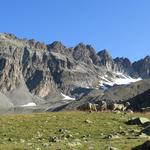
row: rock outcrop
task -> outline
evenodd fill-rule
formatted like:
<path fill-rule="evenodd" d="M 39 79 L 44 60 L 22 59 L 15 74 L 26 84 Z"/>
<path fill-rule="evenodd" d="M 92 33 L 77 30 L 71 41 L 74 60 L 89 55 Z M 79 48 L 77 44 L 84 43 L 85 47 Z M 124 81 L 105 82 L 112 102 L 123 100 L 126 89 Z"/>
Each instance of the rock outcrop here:
<path fill-rule="evenodd" d="M 97 53 L 91 45 L 86 45 L 80 42 L 77 46 L 69 48 L 65 47 L 61 42 L 56 41 L 51 44 L 46 45 L 43 43 L 32 40 L 20 39 L 13 35 L 4 33 L 5 34 L 0 34 L 0 91 L 6 100 L 1 103 L 0 107 L 6 106 L 15 107 L 19 107 L 34 102 L 38 106 L 42 105 L 47 108 L 53 104 L 57 102 L 62 102 L 63 98 L 62 94 L 68 95 L 77 99 L 81 99 L 92 90 L 97 89 L 101 93 L 99 89 L 102 83 L 101 82 L 102 80 L 105 84 L 109 81 L 113 83 L 113 81 L 116 77 L 119 78 L 124 78 L 124 76 L 116 73 L 116 72 L 120 72 L 129 76 L 135 77 L 150 78 L 150 57 L 148 56 L 145 58 L 132 64 L 127 58 L 119 58 L 113 59 L 107 51 L 108 50 L 103 50 Z M 107 88 L 103 83 L 103 88 Z M 101 91 L 104 92 L 104 89 Z M 114 84 L 110 85 L 113 86 Z"/>

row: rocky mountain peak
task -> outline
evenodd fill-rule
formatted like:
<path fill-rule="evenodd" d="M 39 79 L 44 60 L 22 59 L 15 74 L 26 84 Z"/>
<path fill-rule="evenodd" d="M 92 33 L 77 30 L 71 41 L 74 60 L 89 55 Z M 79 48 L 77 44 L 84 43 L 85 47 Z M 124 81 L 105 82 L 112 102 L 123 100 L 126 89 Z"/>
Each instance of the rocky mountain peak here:
<path fill-rule="evenodd" d="M 30 48 L 34 48 L 39 49 L 46 50 L 47 48 L 45 44 L 41 42 L 37 41 L 33 39 L 31 39 L 26 42 L 29 44 Z"/>
<path fill-rule="evenodd" d="M 136 72 L 143 78 L 149 78 L 150 76 L 150 56 L 146 56 L 145 58 L 133 63 L 133 67 Z"/>
<path fill-rule="evenodd" d="M 64 51 L 66 48 L 60 41 L 54 41 L 54 42 L 48 45 L 47 46 L 47 47 L 49 51 L 60 52 Z"/>
<path fill-rule="evenodd" d="M 95 54 L 96 54 L 95 49 L 90 45 L 85 45 L 84 43 L 80 43 L 74 47 L 75 52 L 76 50 L 79 51 L 79 50 L 82 51 L 89 53 L 89 52 Z"/>
<path fill-rule="evenodd" d="M 130 60 L 129 59 L 125 57 L 126 58 L 122 57 L 117 57 L 113 60 L 116 62 L 128 62 L 126 63 L 131 64 Z"/>
<path fill-rule="evenodd" d="M 150 56 L 148 55 L 143 59 L 147 62 L 149 62 L 150 60 Z"/>
<path fill-rule="evenodd" d="M 99 55 L 99 61 L 101 65 L 106 66 L 107 69 L 109 70 L 113 70 L 114 68 L 114 63 L 112 58 L 108 51 L 105 49 L 97 53 L 98 57 Z"/>
<path fill-rule="evenodd" d="M 88 51 L 85 44 L 81 43 L 78 44 L 78 45 L 74 47 L 73 52 L 73 57 L 74 59 L 80 61 L 78 60 L 83 61 L 87 61 L 85 59 L 87 58 L 88 52 Z"/>
<path fill-rule="evenodd" d="M 90 51 L 92 53 L 96 53 L 95 49 L 90 45 L 88 43 L 87 45 L 83 43 L 81 43 L 77 44 L 74 48 L 75 49 L 79 49 L 83 51 L 88 51 L 89 52 Z"/>
<path fill-rule="evenodd" d="M 101 51 L 96 54 L 95 50 L 92 46 L 81 43 L 74 47 L 70 48 L 66 48 L 61 42 L 57 41 L 53 42 L 52 44 L 46 45 L 33 39 L 29 40 L 16 38 L 14 35 L 8 34 L 0 34 L 0 93 L 7 94 L 10 101 L 13 105 L 18 106 L 26 104 L 26 102 L 34 102 L 38 104 L 42 102 L 47 104 L 53 102 L 62 100 L 61 93 L 77 98 L 81 97 L 84 92 L 87 92 L 91 89 L 100 88 L 100 82 L 107 79 L 112 82 L 115 77 L 120 76 L 113 72 L 117 70 L 124 75 L 124 72 L 130 75 L 133 73 L 137 73 L 138 77 L 146 78 L 150 78 L 150 57 L 148 56 L 132 64 L 127 58 L 117 58 L 113 60 L 111 56 L 106 49 Z M 0 102 L 5 100 L 1 99 L 0 98 Z M 33 99 L 33 95 L 37 97 Z"/>
<path fill-rule="evenodd" d="M 122 57 L 120 58 L 118 57 L 114 59 L 114 64 L 115 62 L 116 68 L 115 67 L 116 71 L 125 73 L 130 74 L 132 70 L 132 64 L 128 58 L 124 58 Z"/>
<path fill-rule="evenodd" d="M 82 43 L 79 43 L 73 50 L 73 54 L 72 54 L 74 59 L 78 61 L 82 61 L 88 64 L 97 64 L 98 60 L 98 56 L 97 56 L 94 48 L 90 45 L 86 45 Z"/>
<path fill-rule="evenodd" d="M 113 59 L 112 58 L 107 49 L 105 49 L 100 51 L 96 54 L 99 55 L 101 57 L 105 57 L 109 58 Z"/>
<path fill-rule="evenodd" d="M 86 47 L 90 52 L 91 53 L 96 54 L 96 52 L 94 48 L 90 45 L 86 45 Z"/>

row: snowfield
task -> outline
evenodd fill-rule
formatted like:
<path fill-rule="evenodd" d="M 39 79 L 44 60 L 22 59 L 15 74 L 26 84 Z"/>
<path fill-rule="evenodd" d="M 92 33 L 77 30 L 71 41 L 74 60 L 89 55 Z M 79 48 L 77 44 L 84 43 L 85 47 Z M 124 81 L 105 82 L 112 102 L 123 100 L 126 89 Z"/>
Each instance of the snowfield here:
<path fill-rule="evenodd" d="M 135 79 L 130 77 L 130 76 L 122 74 L 124 73 L 117 72 L 113 74 L 117 75 L 113 78 L 108 78 L 108 76 L 106 75 L 102 77 L 99 78 L 103 79 L 99 81 L 99 83 L 100 87 L 102 87 L 105 91 L 107 88 L 107 86 L 122 85 L 128 85 L 128 84 L 142 80 L 141 78 L 137 78 Z"/>
<path fill-rule="evenodd" d="M 75 100 L 75 98 L 70 97 L 62 93 L 60 94 L 63 96 L 63 100 Z"/>
<path fill-rule="evenodd" d="M 32 107 L 37 105 L 33 102 L 29 102 L 31 103 L 28 103 L 24 105 L 21 106 L 23 107 Z"/>

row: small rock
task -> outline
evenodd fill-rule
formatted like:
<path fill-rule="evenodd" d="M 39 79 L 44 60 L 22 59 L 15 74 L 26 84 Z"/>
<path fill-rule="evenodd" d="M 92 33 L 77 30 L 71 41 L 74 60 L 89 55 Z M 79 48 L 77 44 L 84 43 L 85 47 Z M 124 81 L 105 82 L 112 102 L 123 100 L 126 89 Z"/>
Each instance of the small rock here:
<path fill-rule="evenodd" d="M 121 131 L 117 133 L 120 133 L 118 134 L 124 135 L 128 135 L 128 132 L 124 131 Z"/>
<path fill-rule="evenodd" d="M 71 147 L 76 147 L 76 143 L 68 143 L 68 146 Z"/>
<path fill-rule="evenodd" d="M 38 130 L 37 134 L 37 138 L 41 138 L 42 136 L 42 135 Z"/>
<path fill-rule="evenodd" d="M 68 134 L 67 136 L 66 134 L 66 138 L 73 138 L 73 135 L 72 134 Z"/>
<path fill-rule="evenodd" d="M 142 134 L 138 135 L 138 137 L 143 138 L 148 138 L 149 136 L 144 133 L 140 133 Z"/>
<path fill-rule="evenodd" d="M 45 148 L 50 146 L 48 145 L 50 144 L 46 143 L 41 144 L 44 146 L 42 147 L 46 147 Z"/>
<path fill-rule="evenodd" d="M 100 133 L 100 136 L 104 136 L 104 133 Z"/>
<path fill-rule="evenodd" d="M 88 150 L 93 150 L 94 148 L 95 147 L 92 146 L 88 147 Z"/>
<path fill-rule="evenodd" d="M 80 142 L 81 140 L 77 138 L 75 140 L 74 138 L 74 142 Z"/>
<path fill-rule="evenodd" d="M 136 129 L 131 130 L 135 133 L 139 133 L 140 131 L 141 130 Z"/>
<path fill-rule="evenodd" d="M 65 136 L 64 139 L 64 140 L 68 140 Z"/>
<path fill-rule="evenodd" d="M 73 134 L 77 136 L 81 134 L 79 133 L 75 133 L 76 134 Z"/>
<path fill-rule="evenodd" d="M 78 146 L 82 146 L 83 145 L 79 142 L 76 142 L 77 147 Z"/>
<path fill-rule="evenodd" d="M 31 143 L 27 143 L 28 146 L 31 146 L 33 144 Z"/>
<path fill-rule="evenodd" d="M 75 141 L 71 143 L 68 143 L 68 146 L 72 147 L 76 147 L 79 146 L 79 147 L 83 145 L 79 142 L 75 142 Z"/>
<path fill-rule="evenodd" d="M 88 149 L 89 150 L 94 150 L 94 147 L 93 146 L 89 146 Z"/>
<path fill-rule="evenodd" d="M 23 143 L 26 141 L 24 139 L 20 139 L 20 142 Z"/>
<path fill-rule="evenodd" d="M 119 150 L 119 149 L 114 147 L 110 147 L 109 150 Z"/>
<path fill-rule="evenodd" d="M 116 139 L 121 138 L 117 135 L 113 135 L 111 134 L 107 136 L 104 138 L 112 139 Z"/>
<path fill-rule="evenodd" d="M 92 121 L 87 119 L 86 121 L 85 119 L 85 123 L 92 124 L 93 122 Z"/>

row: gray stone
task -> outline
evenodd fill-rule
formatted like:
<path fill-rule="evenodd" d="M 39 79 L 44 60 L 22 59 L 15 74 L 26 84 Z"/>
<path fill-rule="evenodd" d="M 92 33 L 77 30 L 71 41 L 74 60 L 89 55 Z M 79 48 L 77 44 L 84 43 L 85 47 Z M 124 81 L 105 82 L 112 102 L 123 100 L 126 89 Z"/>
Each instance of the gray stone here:
<path fill-rule="evenodd" d="M 92 124 L 94 122 L 88 119 L 84 121 L 85 123 Z"/>
<path fill-rule="evenodd" d="M 129 120 L 128 120 L 127 124 L 132 125 L 142 125 L 146 123 L 150 122 L 150 120 L 146 118 L 142 117 L 135 117 L 137 118 L 132 118 Z"/>
<path fill-rule="evenodd" d="M 111 134 L 107 136 L 104 138 L 111 139 L 119 139 L 121 137 L 119 135 L 115 134 Z"/>
<path fill-rule="evenodd" d="M 109 150 L 119 150 L 119 149 L 114 147 L 110 147 Z"/>
<path fill-rule="evenodd" d="M 144 133 L 140 133 L 142 134 L 138 135 L 139 138 L 149 138 L 149 136 Z"/>
<path fill-rule="evenodd" d="M 68 134 L 67 133 L 66 138 L 73 138 L 73 135 L 72 134 Z"/>
<path fill-rule="evenodd" d="M 77 141 L 72 141 L 74 142 L 69 142 L 68 145 L 70 147 L 81 147 L 82 146 L 81 142 Z"/>
<path fill-rule="evenodd" d="M 45 146 L 46 148 L 49 147 L 49 143 L 44 143 L 42 144 L 44 148 Z"/>

